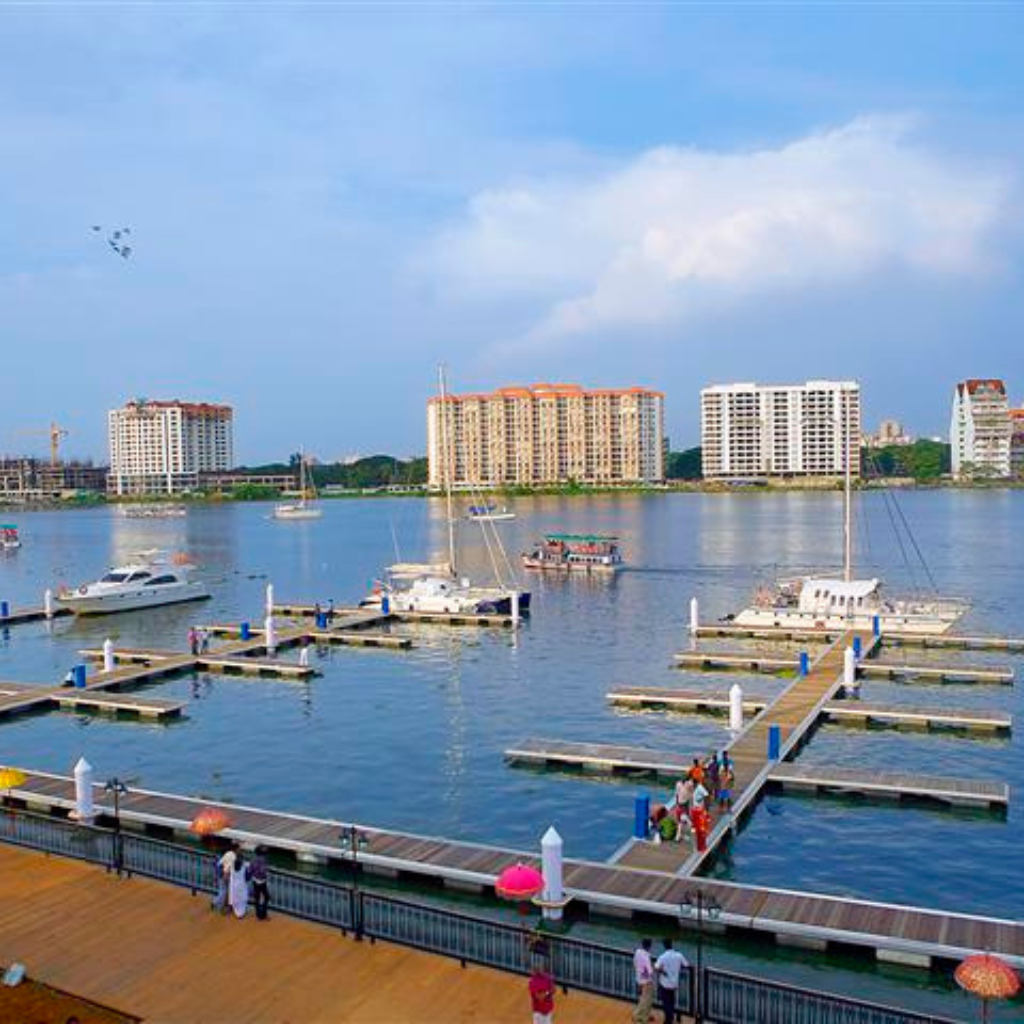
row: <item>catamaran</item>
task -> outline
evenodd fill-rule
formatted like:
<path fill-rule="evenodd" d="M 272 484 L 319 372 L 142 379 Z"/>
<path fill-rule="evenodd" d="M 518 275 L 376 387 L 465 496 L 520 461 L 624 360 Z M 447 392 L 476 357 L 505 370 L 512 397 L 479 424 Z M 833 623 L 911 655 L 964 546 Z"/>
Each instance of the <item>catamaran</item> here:
<path fill-rule="evenodd" d="M 847 454 L 844 476 L 844 549 L 842 578 L 832 574 L 812 574 L 779 579 L 774 586 L 761 587 L 755 592 L 752 604 L 730 619 L 737 625 L 747 627 L 771 627 L 835 631 L 855 628 L 869 630 L 877 626 L 883 633 L 933 635 L 944 633 L 966 612 L 968 605 L 962 600 L 937 596 L 915 597 L 891 597 L 884 592 L 882 581 L 877 578 L 855 579 L 853 574 L 852 495 L 850 460 Z"/>
<path fill-rule="evenodd" d="M 397 563 L 386 568 L 383 580 L 376 581 L 370 595 L 361 603 L 365 606 L 384 606 L 385 600 L 390 610 L 447 614 L 511 614 L 517 609 L 521 614 L 529 611 L 531 593 L 518 590 L 512 569 L 497 531 L 489 519 L 480 516 L 479 521 L 496 580 L 497 586 L 474 586 L 468 577 L 460 576 L 457 568 L 456 519 L 453 508 L 452 491 L 453 458 L 443 411 L 440 417 L 441 447 L 444 454 L 441 464 L 445 495 L 448 543 L 448 562 L 429 564 Z M 440 396 L 443 410 L 447 395 L 444 372 L 442 367 L 439 371 Z M 499 557 L 503 562 L 507 578 L 503 578 Z"/>
<path fill-rule="evenodd" d="M 312 473 L 308 471 L 306 457 L 300 453 L 299 466 L 299 480 L 300 496 L 298 502 L 277 504 L 273 513 L 273 519 L 284 520 L 311 520 L 321 518 L 322 510 L 315 502 L 317 495 L 315 484 Z M 307 500 L 308 495 L 313 496 Z"/>

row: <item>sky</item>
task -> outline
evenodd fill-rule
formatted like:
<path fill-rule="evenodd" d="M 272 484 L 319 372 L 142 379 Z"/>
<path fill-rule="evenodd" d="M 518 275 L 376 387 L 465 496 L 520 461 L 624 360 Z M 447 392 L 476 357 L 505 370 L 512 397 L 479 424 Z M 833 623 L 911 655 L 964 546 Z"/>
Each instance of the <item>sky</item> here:
<path fill-rule="evenodd" d="M 859 379 L 868 427 L 895 416 L 916 434 L 945 434 L 953 383 L 968 376 L 1005 377 L 1014 404 L 1024 403 L 1024 4 L 433 4 L 77 4 L 0 5 L 0 452 L 46 452 L 49 422 L 67 427 L 66 454 L 105 458 L 105 411 L 137 396 L 232 403 L 237 462 L 270 462 L 302 447 L 325 460 L 356 453 L 423 453 L 426 402 L 444 362 L 452 391 L 556 380 L 601 387 L 647 385 L 666 392 L 666 429 L 676 450 L 699 443 L 699 388 L 716 382 Z M 105 240 L 127 226 L 132 252 L 125 260 Z"/>

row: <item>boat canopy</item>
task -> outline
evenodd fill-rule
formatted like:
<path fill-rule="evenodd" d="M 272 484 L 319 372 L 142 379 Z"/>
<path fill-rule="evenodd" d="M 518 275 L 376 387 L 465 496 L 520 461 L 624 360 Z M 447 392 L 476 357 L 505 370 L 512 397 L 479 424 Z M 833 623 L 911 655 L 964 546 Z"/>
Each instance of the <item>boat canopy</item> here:
<path fill-rule="evenodd" d="M 612 543 L 619 539 L 613 535 L 551 533 L 553 534 L 545 534 L 545 540 L 552 542 L 595 544 L 600 543 Z"/>

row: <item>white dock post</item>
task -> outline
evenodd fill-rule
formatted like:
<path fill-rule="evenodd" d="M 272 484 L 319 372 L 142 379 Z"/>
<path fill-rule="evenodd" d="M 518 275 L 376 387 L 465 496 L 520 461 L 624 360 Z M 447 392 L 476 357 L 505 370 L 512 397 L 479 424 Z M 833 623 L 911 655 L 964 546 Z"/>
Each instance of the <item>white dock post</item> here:
<path fill-rule="evenodd" d="M 54 616 L 53 591 L 49 588 L 47 588 L 44 593 L 44 607 L 45 617 L 51 620 Z"/>
<path fill-rule="evenodd" d="M 113 671 L 115 667 L 114 644 L 111 638 L 108 637 L 104 642 L 102 647 L 103 655 L 103 661 L 104 671 L 109 673 Z"/>
<path fill-rule="evenodd" d="M 510 593 L 511 609 L 512 623 L 514 627 L 518 627 L 520 620 L 520 603 L 519 605 L 520 596 L 518 592 L 514 590 Z"/>
<path fill-rule="evenodd" d="M 729 694 L 729 724 L 730 730 L 737 733 L 741 731 L 743 727 L 743 692 L 741 687 L 738 683 L 734 683 L 730 689 Z"/>
<path fill-rule="evenodd" d="M 299 654 L 299 665 L 304 668 L 309 666 L 309 644 L 304 643 L 301 648 Z"/>
<path fill-rule="evenodd" d="M 93 768 L 82 756 L 77 763 L 73 771 L 75 783 L 75 808 L 72 815 L 78 822 L 90 823 L 96 816 L 93 800 Z"/>
<path fill-rule="evenodd" d="M 268 615 L 265 620 L 265 645 L 268 654 L 273 654 L 276 650 L 276 630 L 273 615 Z"/>
<path fill-rule="evenodd" d="M 699 629 L 699 605 L 697 597 L 692 597 L 690 603 L 690 616 L 689 631 L 692 637 L 696 637 Z"/>
<path fill-rule="evenodd" d="M 541 839 L 542 861 L 542 872 L 544 880 L 543 900 L 552 903 L 560 903 L 564 900 L 563 879 L 563 840 L 552 825 Z M 562 920 L 563 912 L 562 906 L 549 906 L 543 908 L 543 917 L 553 921 Z"/>
<path fill-rule="evenodd" d="M 266 587 L 265 606 L 265 612 L 267 616 L 272 616 L 274 611 L 274 588 L 272 583 L 268 583 Z"/>
<path fill-rule="evenodd" d="M 856 656 L 852 646 L 847 646 L 844 652 L 843 674 L 844 690 L 848 693 L 856 693 L 859 688 L 856 676 Z"/>

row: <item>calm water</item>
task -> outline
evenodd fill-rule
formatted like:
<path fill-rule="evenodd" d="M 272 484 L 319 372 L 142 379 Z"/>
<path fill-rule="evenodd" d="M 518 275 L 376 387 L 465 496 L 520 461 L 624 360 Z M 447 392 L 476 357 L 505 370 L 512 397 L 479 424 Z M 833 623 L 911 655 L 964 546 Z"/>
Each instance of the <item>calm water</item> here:
<path fill-rule="evenodd" d="M 535 614 L 520 632 L 403 626 L 416 642 L 408 652 L 332 648 L 315 662 L 322 675 L 308 684 L 202 676 L 179 678 L 153 689 L 159 696 L 188 698 L 187 718 L 166 727 L 56 712 L 0 723 L 0 760 L 66 773 L 83 753 L 102 775 L 119 774 L 146 786 L 444 836 L 533 848 L 549 824 L 557 825 L 570 856 L 605 858 L 628 836 L 637 784 L 512 769 L 503 764 L 503 749 L 528 737 L 605 741 L 703 753 L 727 740 L 721 719 L 612 711 L 604 695 L 619 684 L 722 686 L 709 676 L 693 678 L 668 667 L 672 653 L 688 643 L 684 630 L 690 596 L 699 596 L 704 618 L 720 616 L 742 605 L 755 582 L 783 572 L 835 564 L 840 547 L 838 494 L 688 495 L 519 500 L 517 520 L 500 526 L 513 555 L 549 529 L 619 534 L 632 567 L 613 581 L 531 579 Z M 273 523 L 264 504 L 194 508 L 185 520 L 127 520 L 105 510 L 18 514 L 25 547 L 0 559 L 0 599 L 38 605 L 47 585 L 82 582 L 147 547 L 185 549 L 201 563 L 215 590 L 209 603 L 105 618 L 16 627 L 0 634 L 0 678 L 52 684 L 78 659 L 76 652 L 109 636 L 124 646 L 183 647 L 190 623 L 260 618 L 265 584 L 272 580 L 279 600 L 355 602 L 384 563 L 443 556 L 443 506 L 421 499 L 326 502 L 324 519 L 311 523 Z M 717 873 L 736 880 L 1024 918 L 1024 886 L 1019 859 L 1024 830 L 1015 809 L 1005 821 L 991 816 L 788 796 L 765 799 Z M 1024 492 L 910 492 L 899 499 L 939 587 L 975 603 L 962 628 L 1023 635 Z M 1019 781 L 1024 763 L 1021 742 L 825 727 L 801 755 L 806 760 Z M 905 563 L 881 494 L 858 498 L 858 559 L 863 571 L 884 575 L 893 590 L 922 580 Z M 867 683 L 866 700 L 1023 710 L 1016 688 Z M 477 527 L 466 524 L 464 570 L 484 573 L 488 558 Z M 778 682 L 740 678 L 752 690 L 770 692 Z M 1013 659 L 971 653 L 970 662 Z"/>

